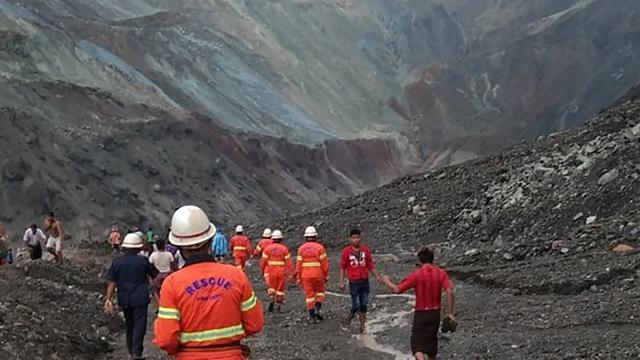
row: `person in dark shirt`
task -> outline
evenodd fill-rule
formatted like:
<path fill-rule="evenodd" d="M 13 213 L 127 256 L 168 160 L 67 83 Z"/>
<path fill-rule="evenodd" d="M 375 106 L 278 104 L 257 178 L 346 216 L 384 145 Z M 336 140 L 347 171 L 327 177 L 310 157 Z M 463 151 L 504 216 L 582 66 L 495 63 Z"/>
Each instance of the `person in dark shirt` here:
<path fill-rule="evenodd" d="M 139 250 L 144 246 L 143 240 L 137 233 L 127 234 L 121 247 L 126 251 L 123 255 L 114 260 L 107 274 L 108 285 L 106 294 L 105 311 L 113 314 L 114 306 L 112 300 L 116 287 L 118 291 L 117 298 L 118 306 L 123 310 L 127 329 L 127 347 L 132 359 L 143 359 L 143 342 L 147 327 L 147 315 L 150 299 L 149 278 L 155 278 L 159 272 L 146 258 L 138 255 Z"/>
<path fill-rule="evenodd" d="M 441 295 L 443 291 L 447 293 L 447 316 L 449 321 L 454 321 L 454 299 L 453 288 L 446 272 L 433 264 L 434 256 L 433 251 L 426 247 L 417 254 L 420 261 L 419 268 L 397 285 L 392 282 L 388 276 L 383 277 L 384 282 L 394 293 L 399 294 L 411 289 L 415 289 L 415 311 L 411 339 L 412 352 L 417 360 L 425 360 L 425 353 L 429 360 L 435 360 L 438 348 L 438 340 L 437 335 L 440 322 L 441 304 Z"/>

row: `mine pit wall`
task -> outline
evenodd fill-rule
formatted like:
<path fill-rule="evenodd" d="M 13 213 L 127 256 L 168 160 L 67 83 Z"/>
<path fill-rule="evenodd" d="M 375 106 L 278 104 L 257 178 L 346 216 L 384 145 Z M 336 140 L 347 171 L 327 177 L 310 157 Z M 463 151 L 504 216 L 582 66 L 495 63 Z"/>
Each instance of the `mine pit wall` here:
<path fill-rule="evenodd" d="M 67 245 L 104 241 L 109 226 L 114 221 L 124 226 L 152 224 L 157 230 L 166 225 L 173 210 L 181 204 L 191 203 L 203 206 L 215 222 L 226 228 L 240 221 L 254 221 L 318 208 L 337 200 L 384 184 L 399 176 L 413 172 L 418 162 L 412 158 L 391 139 L 334 140 L 313 146 L 294 143 L 282 138 L 233 133 L 219 126 L 216 121 L 198 114 L 188 114 L 184 119 L 162 110 L 115 101 L 107 92 L 64 83 L 30 84 L 14 83 L 3 90 L 12 94 L 23 93 L 25 98 L 46 98 L 51 100 L 44 107 L 14 108 L 5 105 L 0 111 L 0 153 L 0 222 L 8 225 L 10 236 L 16 240 L 31 222 L 41 223 L 45 213 L 52 209 L 58 214 L 71 238 Z M 78 105 L 71 110 L 69 100 Z"/>

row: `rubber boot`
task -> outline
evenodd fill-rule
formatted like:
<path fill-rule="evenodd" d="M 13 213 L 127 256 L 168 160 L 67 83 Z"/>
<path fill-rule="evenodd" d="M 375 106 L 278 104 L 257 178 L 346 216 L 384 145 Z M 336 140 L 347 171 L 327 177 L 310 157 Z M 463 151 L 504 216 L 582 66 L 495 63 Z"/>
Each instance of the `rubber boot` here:
<path fill-rule="evenodd" d="M 325 319 L 324 318 L 320 313 L 320 311 L 322 307 L 322 303 L 317 302 L 315 306 L 315 318 L 320 322 L 321 322 Z"/>
<path fill-rule="evenodd" d="M 270 302 L 268 308 L 268 312 L 271 313 L 274 311 L 274 306 L 275 306 L 274 302 Z"/>
<path fill-rule="evenodd" d="M 345 331 L 349 331 L 354 315 L 353 313 L 349 312 L 348 316 L 345 319 L 342 324 L 342 329 Z"/>
<path fill-rule="evenodd" d="M 359 313 L 358 315 L 360 326 L 360 334 L 364 334 L 366 329 L 366 313 Z"/>

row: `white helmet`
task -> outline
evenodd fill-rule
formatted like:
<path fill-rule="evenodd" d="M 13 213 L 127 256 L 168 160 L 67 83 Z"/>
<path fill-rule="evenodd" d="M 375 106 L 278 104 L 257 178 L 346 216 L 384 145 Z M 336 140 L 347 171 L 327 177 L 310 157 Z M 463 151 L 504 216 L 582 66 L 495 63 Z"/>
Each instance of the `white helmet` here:
<path fill-rule="evenodd" d="M 281 231 L 279 230 L 274 230 L 272 234 L 272 239 L 276 240 L 280 240 L 283 239 L 283 235 Z"/>
<path fill-rule="evenodd" d="M 243 227 L 242 225 L 238 225 L 237 227 L 236 225 L 235 232 L 238 233 L 243 233 L 244 231 Z"/>
<path fill-rule="evenodd" d="M 310 226 L 305 229 L 304 236 L 305 238 L 310 237 L 317 237 L 318 235 L 316 230 L 315 227 L 311 226 Z"/>
<path fill-rule="evenodd" d="M 174 245 L 180 247 L 185 247 L 200 244 L 212 238 L 216 232 L 216 228 L 209 220 L 203 210 L 196 206 L 188 206 L 180 207 L 173 215 L 171 225 L 171 231 L 169 235 L 169 241 Z"/>
<path fill-rule="evenodd" d="M 263 231 L 262 236 L 264 238 L 270 238 L 272 237 L 272 233 L 271 229 L 267 228 Z"/>
<path fill-rule="evenodd" d="M 125 236 L 125 237 L 121 246 L 122 248 L 131 249 L 138 249 L 143 247 L 143 241 L 141 237 L 137 234 L 135 233 L 130 233 Z"/>

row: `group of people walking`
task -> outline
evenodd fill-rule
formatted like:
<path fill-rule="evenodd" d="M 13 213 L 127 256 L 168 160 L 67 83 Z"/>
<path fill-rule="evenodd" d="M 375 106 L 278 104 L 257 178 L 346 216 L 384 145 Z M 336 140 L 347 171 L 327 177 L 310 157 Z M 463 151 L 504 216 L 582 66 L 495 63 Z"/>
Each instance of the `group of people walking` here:
<path fill-rule="evenodd" d="M 43 258 L 43 246 L 46 248 L 47 252 L 51 254 L 57 263 L 63 263 L 63 248 L 64 234 L 62 224 L 51 211 L 45 218 L 42 229 L 38 225 L 34 223 L 25 230 L 22 239 L 29 252 L 29 256 L 31 260 L 38 260 Z M 13 261 L 13 250 L 6 232 L 4 225 L 0 224 L 0 265 L 11 264 Z"/>
<path fill-rule="evenodd" d="M 268 312 L 281 311 L 284 303 L 288 284 L 297 283 L 302 288 L 309 322 L 315 324 L 323 321 L 322 306 L 326 297 L 325 286 L 329 279 L 329 259 L 324 246 L 318 242 L 318 233 L 313 226 L 306 228 L 304 234 L 305 242 L 297 249 L 295 266 L 289 248 L 285 245 L 282 231 L 266 229 L 254 250 L 241 225 L 237 227 L 234 235 L 225 246 L 226 239 L 200 208 L 193 206 L 183 206 L 173 214 L 168 241 L 178 249 L 185 262 L 181 270 L 165 274 L 158 296 L 159 306 L 154 328 L 154 343 L 169 354 L 176 355 L 179 360 L 230 359 L 246 359 L 251 351 L 240 340 L 261 331 L 264 324 L 263 309 L 244 270 L 248 260 L 255 256 L 259 258 L 261 272 L 267 286 Z M 354 318 L 358 317 L 360 333 L 365 332 L 369 298 L 369 273 L 373 274 L 378 282 L 382 283 L 398 294 L 413 288 L 416 292 L 416 311 L 410 345 L 417 360 L 435 359 L 437 351 L 437 335 L 440 324 L 441 293 L 446 291 L 448 304 L 446 321 L 453 322 L 453 292 L 449 279 L 443 270 L 433 265 L 433 252 L 426 247 L 418 255 L 420 263 L 417 270 L 397 285 L 387 276 L 381 276 L 376 270 L 370 250 L 362 244 L 362 231 L 353 228 L 348 235 L 350 243 L 340 255 L 340 276 L 338 287 L 344 291 L 348 280 L 352 305 L 343 325 L 347 329 Z M 112 313 L 114 290 L 118 290 L 118 305 L 123 309 L 127 325 L 127 343 L 132 359 L 143 359 L 143 342 L 150 292 L 147 285 L 150 279 L 157 279 L 169 257 L 154 261 L 154 252 L 148 260 L 140 256 L 139 251 L 145 243 L 139 234 L 129 233 L 121 245 L 126 253 L 114 261 L 108 273 L 109 284 L 106 295 L 105 310 Z M 230 253 L 233 258 L 233 266 L 224 263 Z"/>

